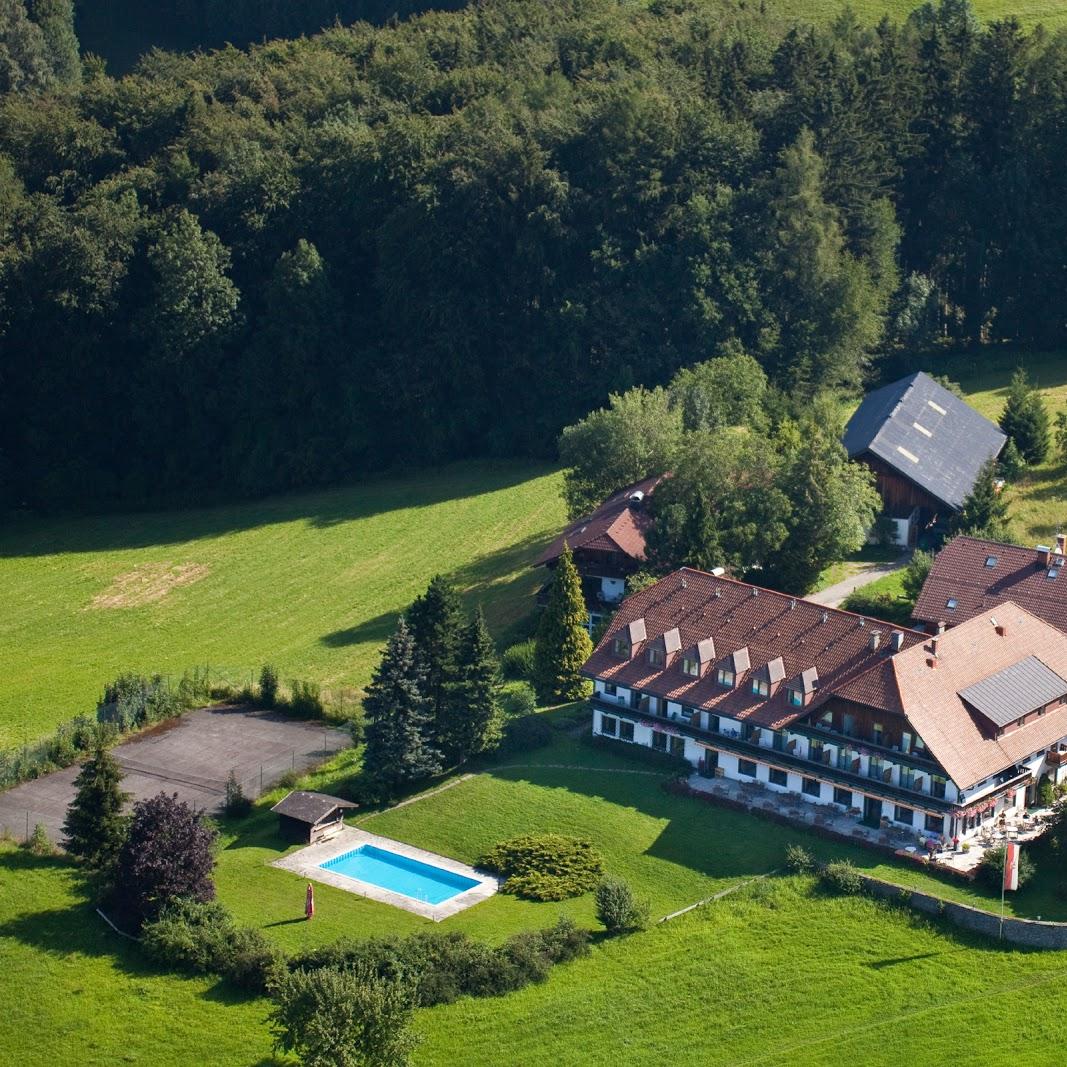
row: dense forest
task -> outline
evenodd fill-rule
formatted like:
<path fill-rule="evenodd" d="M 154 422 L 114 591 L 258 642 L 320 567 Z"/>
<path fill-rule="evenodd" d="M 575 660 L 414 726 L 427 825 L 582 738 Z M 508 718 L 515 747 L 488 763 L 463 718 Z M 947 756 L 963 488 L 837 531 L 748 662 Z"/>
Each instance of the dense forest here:
<path fill-rule="evenodd" d="M 856 388 L 892 354 L 934 344 L 1063 343 L 1067 233 L 1067 37 L 1023 32 L 1012 19 L 982 27 L 962 0 L 920 7 L 904 25 L 863 26 L 846 14 L 828 29 L 796 28 L 709 0 L 654 0 L 645 8 L 610 0 L 492 0 L 377 28 L 365 23 L 305 38 L 195 56 L 151 52 L 131 76 L 113 80 L 94 61 L 71 67 L 68 0 L 0 0 L 0 498 L 37 507 L 247 494 L 359 476 L 367 469 L 477 455 L 553 455 L 559 429 L 604 403 L 609 391 L 668 382 L 678 369 L 724 352 L 753 355 L 776 387 L 801 400 L 827 388 Z"/>

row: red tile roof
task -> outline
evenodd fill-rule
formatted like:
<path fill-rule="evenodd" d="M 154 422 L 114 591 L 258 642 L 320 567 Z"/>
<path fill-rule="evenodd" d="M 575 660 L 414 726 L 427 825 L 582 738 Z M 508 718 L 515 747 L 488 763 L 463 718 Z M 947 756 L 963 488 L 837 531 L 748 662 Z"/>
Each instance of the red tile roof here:
<path fill-rule="evenodd" d="M 879 671 L 892 655 L 890 624 L 689 568 L 683 568 L 625 600 L 584 669 L 586 673 L 631 688 L 763 726 L 779 728 L 807 714 L 844 685 L 862 680 L 870 703 L 898 699 L 891 678 Z M 679 629 L 681 649 L 689 649 L 712 637 L 717 657 L 698 680 L 682 673 L 677 655 L 661 670 L 648 664 L 647 644 L 673 628 Z M 648 637 L 630 660 L 622 661 L 612 651 L 614 637 L 638 619 L 643 619 Z M 784 662 L 783 682 L 769 698 L 751 693 L 752 672 L 762 672 L 779 656 Z M 806 707 L 790 706 L 786 687 L 814 666 L 819 674 L 814 697 Z M 716 667 L 747 648 L 749 662 L 732 690 L 716 684 Z M 924 636 L 912 630 L 902 630 L 902 648 L 917 644 Z M 872 631 L 881 634 L 878 650 L 870 649 Z"/>
<path fill-rule="evenodd" d="M 890 662 L 902 704 L 911 723 L 938 761 L 960 787 L 966 788 L 1010 767 L 1067 735 L 1067 705 L 1056 708 L 997 738 L 978 713 L 970 711 L 958 692 L 1034 655 L 1060 677 L 1067 678 L 1067 641 L 1059 630 L 1008 600 L 937 637 L 936 658 L 931 651 L 931 638 L 894 656 Z"/>
<path fill-rule="evenodd" d="M 942 549 L 936 559 L 915 606 L 913 617 L 931 629 L 941 620 L 952 627 L 1007 600 L 1011 600 L 1067 634 L 1067 570 L 1051 579 L 1047 577 L 1049 568 L 1039 565 L 1037 550 L 971 537 L 957 537 Z M 1063 557 L 1052 554 L 1053 565 L 1062 563 Z M 956 600 L 955 608 L 947 607 L 949 600 Z M 995 565 L 987 566 L 986 560 L 995 558 Z"/>
<path fill-rule="evenodd" d="M 620 552 L 639 562 L 645 559 L 645 534 L 651 523 L 651 518 L 645 506 L 632 506 L 630 497 L 639 491 L 647 499 L 662 480 L 662 476 L 654 476 L 635 483 L 619 491 L 599 506 L 593 513 L 570 524 L 539 557 L 534 565 L 539 566 L 552 562 L 562 554 L 565 541 L 574 550 L 579 549 Z"/>

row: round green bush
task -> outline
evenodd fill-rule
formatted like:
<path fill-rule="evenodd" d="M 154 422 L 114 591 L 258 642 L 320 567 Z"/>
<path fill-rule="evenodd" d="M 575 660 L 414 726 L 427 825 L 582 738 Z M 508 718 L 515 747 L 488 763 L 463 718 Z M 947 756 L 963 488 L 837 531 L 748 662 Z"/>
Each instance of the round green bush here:
<path fill-rule="evenodd" d="M 583 894 L 595 888 L 600 879 L 603 868 L 602 858 L 589 841 L 557 834 L 524 835 L 498 844 L 482 858 L 479 865 L 504 877 L 503 891 L 528 899 L 540 901 L 556 901 Z"/>
<path fill-rule="evenodd" d="M 859 895 L 863 889 L 863 882 L 860 873 L 849 860 L 832 861 L 824 867 L 821 873 L 821 879 L 824 886 L 835 892 L 846 895 Z"/>
<path fill-rule="evenodd" d="M 533 679 L 534 665 L 535 641 L 531 638 L 508 647 L 501 656 L 501 670 L 505 678 L 517 680 L 529 680 Z"/>
<path fill-rule="evenodd" d="M 505 726 L 502 747 L 504 751 L 513 753 L 529 751 L 549 746 L 553 743 L 554 735 L 551 725 L 547 719 L 537 714 L 529 714 L 510 721 Z"/>

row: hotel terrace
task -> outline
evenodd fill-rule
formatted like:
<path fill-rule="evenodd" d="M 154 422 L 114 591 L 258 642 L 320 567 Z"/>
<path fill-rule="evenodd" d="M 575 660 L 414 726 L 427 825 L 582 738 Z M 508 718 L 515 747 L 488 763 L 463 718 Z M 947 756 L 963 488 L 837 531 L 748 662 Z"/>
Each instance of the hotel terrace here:
<path fill-rule="evenodd" d="M 940 635 L 933 636 L 685 567 L 626 599 L 583 670 L 594 682 L 594 733 L 683 757 L 700 777 L 750 782 L 828 809 L 867 827 L 916 833 L 944 842 L 982 832 L 1002 813 L 1026 808 L 1044 774 L 1054 782 L 1067 773 L 1067 636 L 1009 601 Z"/>

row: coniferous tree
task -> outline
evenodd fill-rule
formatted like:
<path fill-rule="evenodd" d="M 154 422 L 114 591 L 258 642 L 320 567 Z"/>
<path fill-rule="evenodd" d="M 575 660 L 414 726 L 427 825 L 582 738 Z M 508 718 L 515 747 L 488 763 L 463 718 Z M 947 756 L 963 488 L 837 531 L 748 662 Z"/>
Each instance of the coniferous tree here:
<path fill-rule="evenodd" d="M 462 762 L 479 753 L 496 747 L 502 738 L 502 717 L 499 696 L 500 667 L 494 644 L 486 626 L 480 607 L 463 632 L 459 653 L 460 675 L 450 695 L 447 733 L 444 738 L 450 758 Z"/>
<path fill-rule="evenodd" d="M 460 676 L 459 649 L 466 621 L 460 597 L 453 584 L 445 576 L 437 575 L 430 582 L 425 593 L 414 601 L 406 614 L 406 621 L 424 672 L 423 691 L 427 697 L 438 747 L 447 748 L 449 692 Z"/>
<path fill-rule="evenodd" d="M 569 546 L 565 546 L 556 567 L 548 601 L 538 625 L 535 649 L 535 679 L 540 699 L 557 703 L 581 699 L 589 694 L 590 684 L 579 671 L 592 652 L 592 643 L 586 628 L 589 616 L 582 589 L 580 575 L 575 567 Z"/>
<path fill-rule="evenodd" d="M 77 792 L 68 809 L 62 832 L 67 836 L 66 851 L 80 858 L 92 869 L 107 870 L 114 864 L 126 837 L 128 821 L 121 810 L 130 796 L 119 788 L 123 777 L 121 765 L 105 747 L 99 746 L 84 764 L 75 780 Z"/>
<path fill-rule="evenodd" d="M 982 468 L 971 492 L 965 500 L 962 509 L 953 518 L 950 524 L 953 533 L 965 533 L 994 540 L 1007 540 L 1009 536 L 1008 529 L 1008 504 L 997 485 L 995 460 L 989 460 Z"/>
<path fill-rule="evenodd" d="M 363 702 L 367 722 L 365 734 L 364 772 L 368 781 L 383 793 L 392 794 L 403 784 L 416 781 L 438 772 L 441 768 L 441 756 L 433 741 L 433 724 L 429 702 L 425 694 L 425 672 L 419 660 L 411 633 L 405 620 L 401 617 L 376 669 Z"/>
<path fill-rule="evenodd" d="M 1020 367 L 1013 374 L 1005 407 L 1000 419 L 1000 427 L 1013 441 L 1028 464 L 1039 464 L 1046 458 L 1049 446 L 1049 416 L 1043 400 L 1031 382 L 1025 370 Z"/>

